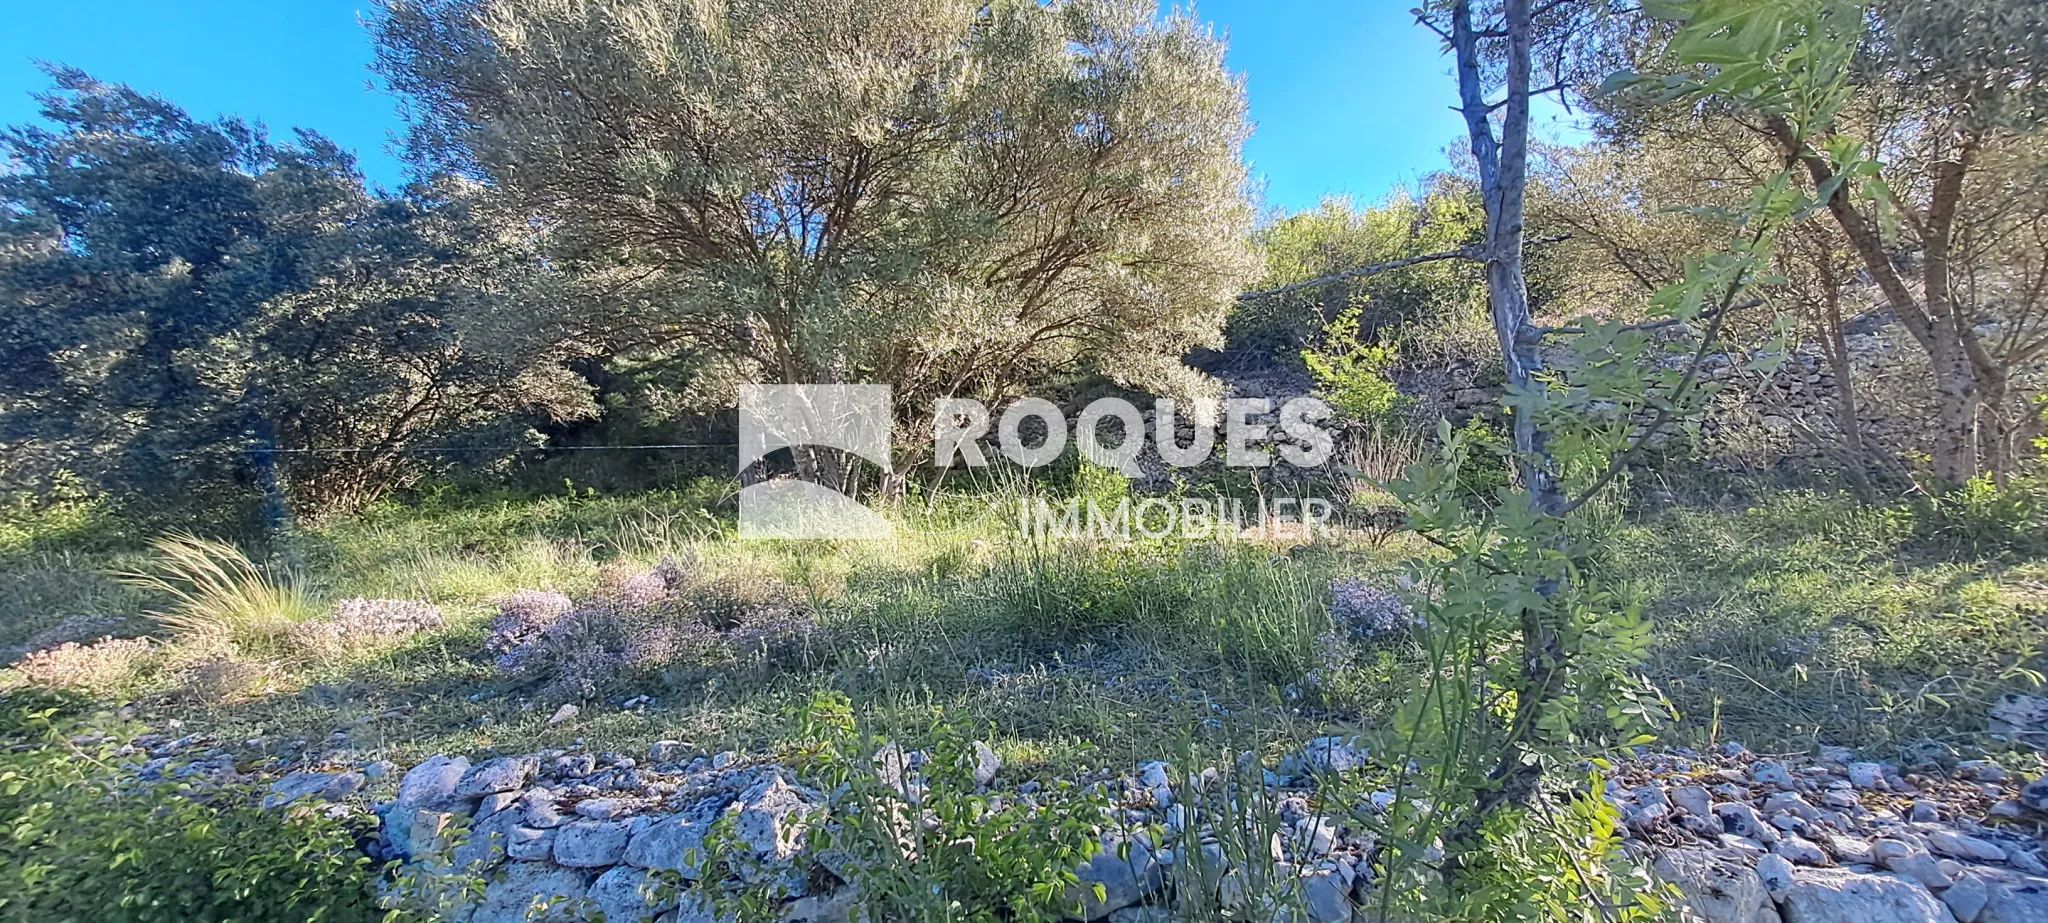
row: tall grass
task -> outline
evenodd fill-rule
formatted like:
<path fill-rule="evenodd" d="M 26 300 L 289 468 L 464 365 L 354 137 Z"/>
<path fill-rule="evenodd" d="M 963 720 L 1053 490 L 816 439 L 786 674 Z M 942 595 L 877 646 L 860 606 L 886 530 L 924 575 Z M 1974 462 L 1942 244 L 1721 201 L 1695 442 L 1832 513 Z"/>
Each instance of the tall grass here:
<path fill-rule="evenodd" d="M 169 607 L 149 613 L 158 624 L 178 640 L 198 643 L 225 642 L 251 653 L 278 651 L 289 628 L 318 615 L 320 608 L 300 576 L 288 570 L 261 567 L 234 545 L 185 533 L 173 533 L 151 541 L 152 558 L 145 569 L 121 573 L 118 579 L 131 586 L 169 599 Z"/>

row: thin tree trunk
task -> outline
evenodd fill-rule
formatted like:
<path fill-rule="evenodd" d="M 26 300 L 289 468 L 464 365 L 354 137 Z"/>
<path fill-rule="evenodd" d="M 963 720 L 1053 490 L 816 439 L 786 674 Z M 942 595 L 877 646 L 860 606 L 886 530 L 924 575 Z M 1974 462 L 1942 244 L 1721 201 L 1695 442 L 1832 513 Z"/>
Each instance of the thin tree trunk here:
<path fill-rule="evenodd" d="M 1456 55 L 1461 107 L 1478 168 L 1486 217 L 1486 267 L 1490 310 L 1510 391 L 1533 388 L 1543 367 L 1540 351 L 1541 336 L 1530 315 L 1523 259 L 1532 32 L 1530 0 L 1505 0 L 1506 96 L 1498 107 L 1486 103 L 1479 50 L 1480 33 L 1474 27 L 1470 0 L 1458 0 L 1452 7 L 1451 42 Z M 1541 785 L 1542 767 L 1526 757 L 1522 748 L 1540 710 L 1563 694 L 1567 675 L 1563 643 L 1541 607 L 1530 607 L 1521 614 L 1522 674 L 1508 739 L 1471 814 L 1452 832 L 1447 867 L 1454 876 L 1462 866 L 1459 856 L 1479 847 L 1480 828 L 1498 809 L 1530 805 Z M 1542 513 L 1559 514 L 1566 504 L 1547 451 L 1547 435 L 1531 415 L 1516 412 L 1513 419 L 1518 471 L 1532 504 Z M 1490 115 L 1496 108 L 1502 112 L 1501 131 L 1496 139 Z M 1547 601 L 1559 588 L 1548 581 L 1537 588 Z"/>

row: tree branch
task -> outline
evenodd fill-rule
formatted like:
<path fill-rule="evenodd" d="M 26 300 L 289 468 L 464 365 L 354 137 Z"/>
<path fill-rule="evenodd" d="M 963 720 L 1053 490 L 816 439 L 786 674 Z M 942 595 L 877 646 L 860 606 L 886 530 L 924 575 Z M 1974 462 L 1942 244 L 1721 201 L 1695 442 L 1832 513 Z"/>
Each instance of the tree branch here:
<path fill-rule="evenodd" d="M 1238 301 L 1249 301 L 1281 295 L 1343 281 L 1367 277 L 1390 271 L 1433 262 L 1456 259 L 1479 261 L 1486 259 L 1486 247 L 1481 243 L 1453 250 L 1410 257 L 1374 264 L 1272 289 L 1238 295 Z M 1528 246 L 1550 244 L 1570 239 L 1570 235 L 1556 235 L 1527 241 Z"/>

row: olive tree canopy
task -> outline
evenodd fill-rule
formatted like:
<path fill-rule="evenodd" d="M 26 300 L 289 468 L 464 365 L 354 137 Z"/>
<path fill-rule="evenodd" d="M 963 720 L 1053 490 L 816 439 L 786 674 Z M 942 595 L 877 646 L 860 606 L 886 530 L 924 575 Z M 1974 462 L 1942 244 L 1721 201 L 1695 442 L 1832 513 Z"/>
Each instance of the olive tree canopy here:
<path fill-rule="evenodd" d="M 1001 396 L 1051 373 L 1094 370 L 1132 386 L 1189 394 L 1207 383 L 1179 361 L 1193 347 L 1215 345 L 1231 299 L 1254 272 L 1240 147 L 1248 131 L 1241 85 L 1223 67 L 1223 45 L 1190 17 L 1160 15 L 1152 2 L 907 0 L 385 0 L 378 26 L 381 71 L 412 100 L 415 154 L 484 179 L 580 244 L 574 257 L 631 281 L 630 295 L 690 349 L 721 358 L 736 380 L 778 383 L 874 382 L 896 385 L 899 408 L 920 413 L 924 400 L 953 395 Z"/>

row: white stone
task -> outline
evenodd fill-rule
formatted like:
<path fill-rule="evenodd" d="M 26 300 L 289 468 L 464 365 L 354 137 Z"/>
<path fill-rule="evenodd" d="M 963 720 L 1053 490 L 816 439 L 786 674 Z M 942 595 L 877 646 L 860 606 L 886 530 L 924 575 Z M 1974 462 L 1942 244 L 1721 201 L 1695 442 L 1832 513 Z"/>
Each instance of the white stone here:
<path fill-rule="evenodd" d="M 645 923 L 678 905 L 680 890 L 677 884 L 663 881 L 653 873 L 630 866 L 617 866 L 602 874 L 589 886 L 588 899 L 595 908 L 603 912 L 606 923 Z"/>
<path fill-rule="evenodd" d="M 1954 830 L 1943 829 L 1929 832 L 1927 837 L 1930 848 L 1936 853 L 1960 859 L 1978 862 L 2003 862 L 2006 858 L 2006 850 L 1983 839 L 1966 835 Z"/>
<path fill-rule="evenodd" d="M 481 902 L 469 919 L 471 923 L 568 923 L 585 919 L 583 900 L 590 881 L 590 873 L 533 862 L 515 862 L 508 864 L 486 888 Z"/>
<path fill-rule="evenodd" d="M 1794 869 L 1794 882 L 1779 903 L 1785 923 L 1952 923 L 1954 916 L 1932 894 L 1916 883 L 1892 876 L 1865 874 L 1839 869 Z"/>
<path fill-rule="evenodd" d="M 1705 923 L 1778 923 L 1779 918 L 1766 889 L 1758 874 L 1742 862 L 1702 850 L 1672 850 L 1659 855 L 1650 865 L 1658 879 L 1678 888 L 1697 918 Z"/>
<path fill-rule="evenodd" d="M 464 775 L 457 786 L 456 795 L 468 798 L 477 798 L 487 795 L 518 790 L 530 780 L 537 767 L 534 759 L 526 757 L 500 757 L 478 764 Z"/>
<path fill-rule="evenodd" d="M 1077 869 L 1079 884 L 1068 889 L 1065 903 L 1078 908 L 1084 920 L 1099 920 L 1120 909 L 1134 905 L 1161 888 L 1164 882 L 1164 869 L 1142 839 L 1123 840 L 1114 838 L 1103 841 L 1100 852 Z M 1099 900 L 1093 891 L 1098 884 L 1103 892 Z"/>
<path fill-rule="evenodd" d="M 573 868 L 600 868 L 616 864 L 623 859 L 629 839 L 629 823 L 615 821 L 607 822 L 582 819 L 557 829 L 554 847 L 554 858 L 558 864 Z"/>

